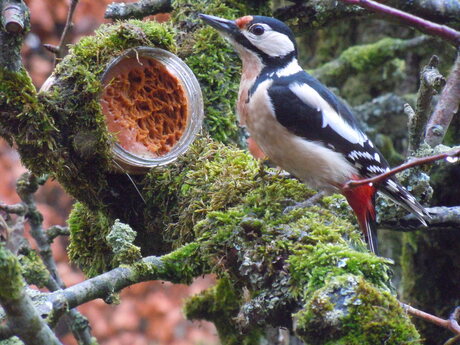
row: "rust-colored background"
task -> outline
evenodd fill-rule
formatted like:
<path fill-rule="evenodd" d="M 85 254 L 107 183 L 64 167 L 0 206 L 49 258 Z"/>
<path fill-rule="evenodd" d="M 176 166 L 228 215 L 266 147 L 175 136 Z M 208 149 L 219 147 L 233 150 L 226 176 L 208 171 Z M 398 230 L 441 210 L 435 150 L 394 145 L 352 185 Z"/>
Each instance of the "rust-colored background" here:
<path fill-rule="evenodd" d="M 78 308 L 89 319 L 93 333 L 101 345 L 214 345 L 219 343 L 214 326 L 206 322 L 191 322 L 184 319 L 181 311 L 184 298 L 201 291 L 213 283 L 212 277 L 205 277 L 195 281 L 191 286 L 175 285 L 165 282 L 151 282 L 138 284 L 122 291 L 120 305 L 107 305 L 101 300 L 90 302 Z M 31 12 L 32 32 L 28 35 L 23 51 L 24 63 L 38 89 L 53 70 L 53 55 L 41 47 L 44 43 L 57 45 L 64 25 L 70 0 L 26 0 Z M 38 208 L 44 215 L 44 228 L 57 224 L 64 226 L 73 201 L 62 189 L 56 181 L 48 181 L 39 191 L 37 195 Z M 26 169 L 21 165 L 19 155 L 0 137 L 0 201 L 12 204 L 20 200 L 15 192 L 15 181 Z M 112 0 L 80 0 L 74 18 L 74 27 L 70 38 L 73 43 L 83 36 L 91 34 L 104 21 L 103 16 L 106 6 Z M 53 251 L 58 265 L 58 269 L 68 287 L 85 279 L 83 274 L 75 267 L 68 263 L 65 247 L 67 242 L 66 238 L 58 238 L 53 245 Z M 56 328 L 62 342 L 67 345 L 77 344 L 72 335 L 62 323 Z"/>

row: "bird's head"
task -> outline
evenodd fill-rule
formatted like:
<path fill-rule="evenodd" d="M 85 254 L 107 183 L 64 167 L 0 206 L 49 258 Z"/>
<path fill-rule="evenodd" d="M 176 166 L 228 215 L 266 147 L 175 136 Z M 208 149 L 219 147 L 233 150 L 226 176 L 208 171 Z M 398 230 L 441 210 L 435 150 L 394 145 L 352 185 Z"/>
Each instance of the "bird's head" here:
<path fill-rule="evenodd" d="M 202 20 L 213 27 L 231 43 L 242 58 L 247 53 L 257 57 L 265 65 L 284 65 L 297 56 L 297 49 L 294 35 L 290 28 L 282 22 L 274 18 L 261 16 L 244 16 L 235 20 L 231 20 L 203 14 L 199 14 Z"/>

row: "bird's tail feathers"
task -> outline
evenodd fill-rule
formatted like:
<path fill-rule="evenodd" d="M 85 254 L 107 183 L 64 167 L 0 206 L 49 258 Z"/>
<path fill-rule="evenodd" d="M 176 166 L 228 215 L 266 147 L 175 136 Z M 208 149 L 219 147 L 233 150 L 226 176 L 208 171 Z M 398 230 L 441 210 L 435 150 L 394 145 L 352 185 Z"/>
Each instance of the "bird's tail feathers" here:
<path fill-rule="evenodd" d="M 393 179 L 387 179 L 381 186 L 379 190 L 387 196 L 396 203 L 401 206 L 408 211 L 416 216 L 419 221 L 425 226 L 427 226 L 427 224 L 431 218 L 431 217 L 424 207 L 417 201 L 415 197 L 411 194 L 401 185 Z"/>
<path fill-rule="evenodd" d="M 370 249 L 373 253 L 378 254 L 377 234 L 376 227 L 375 201 L 376 191 L 375 187 L 368 185 L 363 185 L 347 191 L 343 193 L 354 212 L 357 218 L 360 228 L 364 235 Z"/>

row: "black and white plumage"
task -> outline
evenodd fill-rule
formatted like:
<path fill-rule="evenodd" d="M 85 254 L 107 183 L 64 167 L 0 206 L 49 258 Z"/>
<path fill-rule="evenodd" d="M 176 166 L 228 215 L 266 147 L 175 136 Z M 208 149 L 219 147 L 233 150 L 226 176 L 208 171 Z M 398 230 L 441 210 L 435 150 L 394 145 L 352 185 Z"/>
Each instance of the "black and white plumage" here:
<path fill-rule="evenodd" d="M 381 153 L 361 130 L 350 109 L 328 89 L 299 66 L 297 59 L 297 49 L 294 34 L 285 24 L 273 18 L 258 16 L 244 16 L 234 21 L 206 15 L 200 15 L 203 20 L 218 30 L 234 47 L 243 61 L 243 67 L 237 107 L 240 124 L 246 126 L 251 136 L 264 152 L 273 162 L 313 187 L 337 190 L 343 192 L 356 214 L 362 230 L 369 242 L 370 248 L 375 252 L 375 211 L 374 206 L 376 188 L 417 216 L 423 224 L 429 216 L 425 210 L 405 188 L 393 177 L 376 186 L 365 186 L 344 192 L 341 188 L 348 180 L 375 176 L 389 170 L 389 165 Z"/>

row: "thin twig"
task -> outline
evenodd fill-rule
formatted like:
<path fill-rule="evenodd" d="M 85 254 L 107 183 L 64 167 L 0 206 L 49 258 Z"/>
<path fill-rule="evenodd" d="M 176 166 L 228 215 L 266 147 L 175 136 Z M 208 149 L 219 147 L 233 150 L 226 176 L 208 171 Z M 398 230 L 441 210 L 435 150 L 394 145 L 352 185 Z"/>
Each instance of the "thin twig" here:
<path fill-rule="evenodd" d="M 342 188 L 346 191 L 355 188 L 359 186 L 368 184 L 377 185 L 381 182 L 398 173 L 413 167 L 418 166 L 436 161 L 443 159 L 451 160 L 453 162 L 457 161 L 460 156 L 460 148 L 446 153 L 443 153 L 427 157 L 417 158 L 411 160 L 382 174 L 370 178 L 359 180 L 351 180 L 344 184 Z"/>
<path fill-rule="evenodd" d="M 447 79 L 446 85 L 442 91 L 437 104 L 428 122 L 426 131 L 425 140 L 429 145 L 433 147 L 441 143 L 445 135 L 454 116 L 459 111 L 460 97 L 460 48 L 459 50 L 454 65 Z"/>
<path fill-rule="evenodd" d="M 453 316 L 459 308 L 456 309 L 449 319 L 446 320 L 425 312 L 403 303 L 400 304 L 406 312 L 411 315 L 437 325 L 441 327 L 445 328 L 451 331 L 455 334 L 460 335 L 460 327 L 455 317 Z"/>
<path fill-rule="evenodd" d="M 46 230 L 46 234 L 48 238 L 48 242 L 51 243 L 52 243 L 55 238 L 59 236 L 68 236 L 70 235 L 70 231 L 68 227 L 58 226 L 60 225 L 54 225 L 56 226 L 52 226 Z"/>
<path fill-rule="evenodd" d="M 391 17 L 397 19 L 406 24 L 427 33 L 444 39 L 452 43 L 456 46 L 460 46 L 460 32 L 453 29 L 447 26 L 438 24 L 419 17 L 397 9 L 382 4 L 371 0 L 339 0 L 341 1 L 350 4 L 356 5 Z"/>
<path fill-rule="evenodd" d="M 458 345 L 460 342 L 460 335 L 457 335 L 453 337 L 446 341 L 443 345 Z"/>
<path fill-rule="evenodd" d="M 67 54 L 67 46 L 68 37 L 70 33 L 73 26 L 72 20 L 76 7 L 78 4 L 79 0 L 71 0 L 71 1 L 64 29 L 61 35 L 60 41 L 57 47 L 56 46 L 56 50 L 55 57 L 56 55 L 55 64 Z"/>

